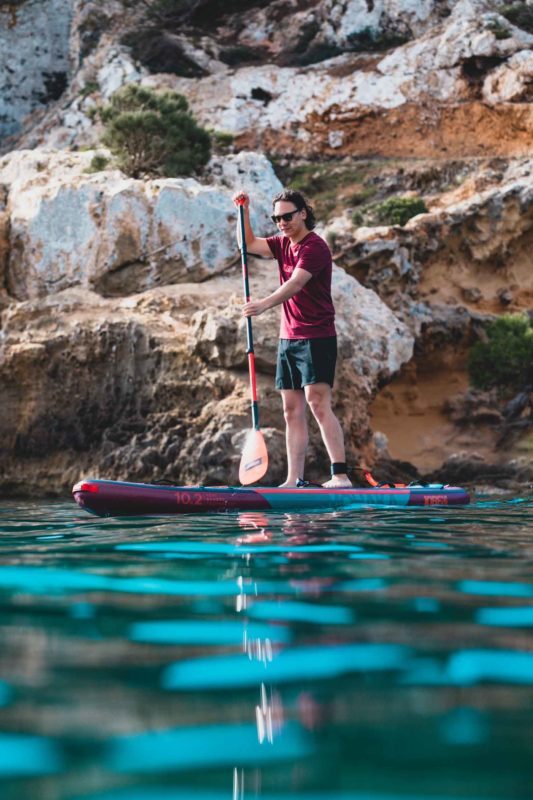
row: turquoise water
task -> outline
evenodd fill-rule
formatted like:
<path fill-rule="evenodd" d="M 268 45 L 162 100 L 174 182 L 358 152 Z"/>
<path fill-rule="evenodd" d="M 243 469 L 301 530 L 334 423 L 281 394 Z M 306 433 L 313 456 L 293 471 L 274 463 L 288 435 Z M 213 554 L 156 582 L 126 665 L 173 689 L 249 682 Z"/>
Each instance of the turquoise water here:
<path fill-rule="evenodd" d="M 0 504 L 0 797 L 48 800 L 349 800 L 497 800 L 532 797 L 533 621 L 533 496 L 499 499 L 480 497 L 470 508 L 385 509 L 302 515 L 248 513 L 174 519 L 101 520 L 83 513 L 70 503 L 13 503 Z"/>

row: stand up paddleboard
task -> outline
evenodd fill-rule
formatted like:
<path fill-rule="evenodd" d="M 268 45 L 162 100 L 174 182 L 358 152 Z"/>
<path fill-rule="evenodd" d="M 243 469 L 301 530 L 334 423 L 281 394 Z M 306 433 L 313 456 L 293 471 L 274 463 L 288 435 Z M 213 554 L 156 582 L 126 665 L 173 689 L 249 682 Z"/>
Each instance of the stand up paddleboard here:
<path fill-rule="evenodd" d="M 101 516 L 150 516 L 235 511 L 329 511 L 366 506 L 438 506 L 466 505 L 470 502 L 469 494 L 462 488 L 438 484 L 389 487 L 329 489 L 307 486 L 302 488 L 178 486 L 121 482 L 106 480 L 89 479 L 78 482 L 73 489 L 73 496 L 78 505 L 89 512 Z"/>

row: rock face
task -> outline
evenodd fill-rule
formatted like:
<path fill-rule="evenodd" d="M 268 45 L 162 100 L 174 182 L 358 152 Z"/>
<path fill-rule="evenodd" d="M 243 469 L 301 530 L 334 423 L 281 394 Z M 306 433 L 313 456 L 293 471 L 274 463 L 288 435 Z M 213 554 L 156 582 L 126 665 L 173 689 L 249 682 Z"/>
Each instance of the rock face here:
<path fill-rule="evenodd" d="M 107 29 L 117 31 L 114 37 L 98 30 L 99 10 L 91 2 L 78 22 L 78 30 L 90 20 L 100 38 L 86 54 L 61 102 L 19 138 L 18 147 L 52 146 L 67 147 L 94 144 L 98 132 L 88 116 L 98 100 L 106 100 L 114 90 L 127 81 L 141 81 L 149 86 L 172 88 L 185 94 L 198 118 L 205 126 L 237 135 L 238 146 L 308 157 L 320 152 L 331 157 L 368 155 L 368 151 L 385 156 L 440 156 L 451 157 L 528 154 L 533 129 L 531 52 L 533 35 L 511 24 L 500 12 L 506 4 L 479 0 L 415 3 L 410 0 L 293 2 L 252 3 L 243 26 L 241 14 L 224 14 L 207 1 L 191 4 L 168 30 L 155 28 L 146 43 L 178 48 L 156 74 L 148 75 L 149 68 L 134 61 L 126 48 L 117 46 L 120 24 L 143 30 L 139 9 L 120 15 L 112 2 L 106 9 Z M 197 66 L 197 78 L 160 73 L 182 58 Z M 237 69 L 222 60 L 229 50 L 245 60 Z M 73 48 L 78 57 L 83 50 L 78 32 Z M 294 30 L 304 38 L 295 44 Z"/>
<path fill-rule="evenodd" d="M 58 99 L 67 87 L 70 77 L 69 47 L 73 0 L 28 0 L 24 2 L 0 3 L 0 139 L 18 132 L 23 119 L 33 110 Z"/>
<path fill-rule="evenodd" d="M 207 285 L 180 284 L 147 291 L 132 297 L 111 300 L 81 289 L 69 289 L 38 300 L 11 305 L 2 316 L 2 340 L 0 350 L 0 386 L 5 403 L 0 426 L 0 484 L 5 493 L 65 493 L 73 482 L 87 473 L 133 480 L 169 478 L 178 482 L 223 483 L 236 478 L 243 439 L 250 424 L 244 326 L 236 291 L 239 278 L 234 274 L 212 278 Z M 339 269 L 335 278 L 335 299 L 340 312 L 339 329 L 342 358 L 338 404 L 346 425 L 351 457 L 358 455 L 372 441 L 366 405 L 379 380 L 384 380 L 412 355 L 413 337 L 380 301 Z M 271 456 L 268 480 L 281 481 L 285 465 L 281 402 L 273 386 L 278 318 L 266 315 L 257 320 L 255 331 L 261 355 L 258 364 L 261 422 Z M 252 294 L 266 293 L 277 282 L 277 269 L 252 263 Z M 327 474 L 327 460 L 315 430 L 311 444 L 309 476 L 316 479 Z M 371 324 L 374 334 L 363 350 L 356 345 Z"/>
<path fill-rule="evenodd" d="M 368 152 L 368 141 L 372 138 L 373 152 L 388 155 L 428 155 L 438 149 L 447 155 L 483 155 L 487 147 L 493 153 L 526 153 L 529 147 L 533 125 L 530 89 L 532 77 L 530 53 L 533 35 L 511 26 L 486 3 L 460 0 L 446 19 L 416 39 L 382 56 L 365 57 L 351 53 L 299 69 L 268 64 L 209 76 L 196 81 L 166 78 L 164 82 L 187 95 L 196 114 L 205 124 L 241 134 L 243 144 L 281 153 L 291 150 L 307 157 L 318 150 L 333 155 L 360 155 Z M 339 17 L 341 4 L 334 4 L 339 20 L 334 34 L 342 45 L 362 30 L 371 30 L 387 16 L 382 3 L 351 3 Z M 434 4 L 388 4 L 393 15 L 411 30 L 407 21 L 421 17 L 435 22 Z M 494 24 L 506 25 L 510 35 L 499 39 Z M 147 84 L 160 85 L 161 77 L 145 78 Z M 491 110 L 478 101 L 489 98 Z M 511 102 L 499 112 L 498 104 Z M 475 135 L 468 135 L 468 129 L 475 127 Z M 362 11 L 361 6 L 367 6 L 367 17 Z"/>
<path fill-rule="evenodd" d="M 504 428 L 494 416 L 490 421 L 473 411 L 468 422 L 451 417 L 449 410 L 468 389 L 466 364 L 469 346 L 481 335 L 485 323 L 504 311 L 521 312 L 533 308 L 533 274 L 531 268 L 531 249 L 533 245 L 533 185 L 529 160 L 505 166 L 500 164 L 479 172 L 457 189 L 439 197 L 438 206 L 401 227 L 353 230 L 336 221 L 336 243 L 339 263 L 382 298 L 409 327 L 416 339 L 415 358 L 380 394 L 371 407 L 373 426 L 387 435 L 390 454 L 416 464 L 423 471 L 435 471 L 453 453 L 462 453 L 463 462 L 469 463 L 468 454 L 477 453 L 484 463 L 471 462 L 483 478 L 483 463 L 497 464 L 512 459 L 518 460 L 507 476 L 526 475 L 525 464 L 531 463 L 528 434 L 533 420 L 528 416 L 512 437 L 503 435 Z"/>
<path fill-rule="evenodd" d="M 254 225 L 263 228 L 269 224 L 270 198 L 282 188 L 269 163 L 263 156 L 243 153 L 209 165 L 213 183 L 200 183 L 193 179 L 169 179 L 142 182 L 126 178 L 118 172 L 87 174 L 94 152 L 76 154 L 35 151 L 16 151 L 0 160 L 0 181 L 7 194 L 5 205 L 9 221 L 9 256 L 5 267 L 6 285 L 10 295 L 19 300 L 38 297 L 76 285 L 94 289 L 104 295 L 131 294 L 160 284 L 203 280 L 223 269 L 235 258 L 234 227 L 234 209 L 228 186 L 254 186 Z"/>
<path fill-rule="evenodd" d="M 429 213 L 417 216 L 403 227 L 357 228 L 345 220 L 339 219 L 330 226 L 330 234 L 334 233 L 339 262 L 367 286 L 374 289 L 410 326 L 416 336 L 433 316 L 435 306 L 449 306 L 455 314 L 455 304 L 464 306 L 477 314 L 497 313 L 502 310 L 501 289 L 513 287 L 508 310 L 518 311 L 531 307 L 533 292 L 530 255 L 533 242 L 533 183 L 530 160 L 519 160 L 508 165 L 496 164 L 468 179 L 459 188 L 443 194 Z"/>

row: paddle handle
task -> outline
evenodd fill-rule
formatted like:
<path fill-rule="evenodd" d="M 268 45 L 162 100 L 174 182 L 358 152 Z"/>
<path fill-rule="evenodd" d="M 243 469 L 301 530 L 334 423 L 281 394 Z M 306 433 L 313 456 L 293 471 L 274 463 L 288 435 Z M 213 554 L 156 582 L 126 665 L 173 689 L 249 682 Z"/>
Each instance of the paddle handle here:
<path fill-rule="evenodd" d="M 250 383 L 252 423 L 255 429 L 259 431 L 259 415 L 257 395 L 255 360 L 252 324 L 251 317 L 246 317 L 247 345 L 247 351 Z M 238 204 L 241 241 L 241 258 L 243 282 L 243 290 L 245 303 L 250 301 L 250 295 L 247 256 L 244 214 L 244 199 L 238 199 Z"/>

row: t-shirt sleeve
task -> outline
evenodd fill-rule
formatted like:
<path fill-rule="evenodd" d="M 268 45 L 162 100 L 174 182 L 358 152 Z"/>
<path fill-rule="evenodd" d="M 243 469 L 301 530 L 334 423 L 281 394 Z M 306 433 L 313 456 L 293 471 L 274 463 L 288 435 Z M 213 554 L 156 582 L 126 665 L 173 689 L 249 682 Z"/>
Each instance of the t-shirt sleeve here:
<path fill-rule="evenodd" d="M 278 260 L 281 264 L 282 257 L 282 253 L 281 240 L 279 236 L 271 236 L 266 239 L 268 245 L 272 253 L 274 258 Z"/>
<path fill-rule="evenodd" d="M 320 247 L 307 245 L 301 248 L 295 268 L 303 269 L 314 276 L 318 275 L 328 264 L 329 259 L 327 253 Z"/>

